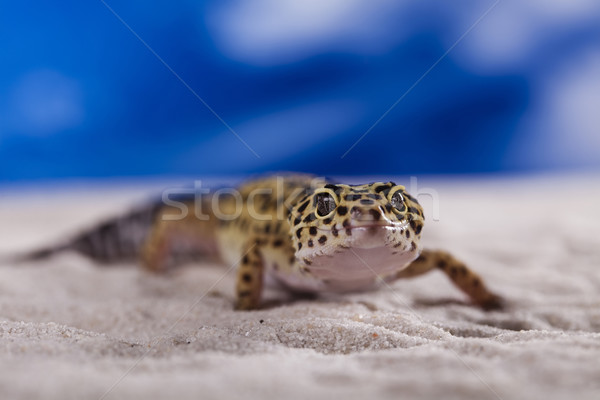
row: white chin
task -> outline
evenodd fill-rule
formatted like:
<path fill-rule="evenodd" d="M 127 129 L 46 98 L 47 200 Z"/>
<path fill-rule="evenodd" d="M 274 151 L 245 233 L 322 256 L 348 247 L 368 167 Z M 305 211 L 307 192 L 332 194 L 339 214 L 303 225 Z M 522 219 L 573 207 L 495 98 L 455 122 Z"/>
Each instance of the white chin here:
<path fill-rule="evenodd" d="M 319 278 L 336 281 L 351 281 L 375 279 L 378 276 L 387 276 L 403 269 L 419 255 L 418 249 L 407 251 L 400 250 L 403 246 L 397 248 L 391 247 L 382 247 L 380 240 L 378 246 L 366 247 L 361 247 L 357 248 L 353 247 L 335 255 L 335 257 L 325 256 L 318 256 L 313 259 L 310 268 L 312 275 Z"/>

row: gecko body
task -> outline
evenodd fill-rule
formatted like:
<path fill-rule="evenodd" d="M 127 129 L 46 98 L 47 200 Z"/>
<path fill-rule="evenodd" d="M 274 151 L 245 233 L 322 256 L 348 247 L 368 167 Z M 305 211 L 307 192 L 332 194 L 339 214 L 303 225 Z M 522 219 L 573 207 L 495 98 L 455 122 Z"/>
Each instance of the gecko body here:
<path fill-rule="evenodd" d="M 309 292 L 343 292 L 373 289 L 385 282 L 421 275 L 432 270 L 440 270 L 475 303 L 486 309 L 500 308 L 502 299 L 487 289 L 481 278 L 460 261 L 444 251 L 422 250 L 420 240 L 425 219 L 421 206 L 403 187 L 392 182 L 377 182 L 360 185 L 337 184 L 314 176 L 297 174 L 268 177 L 248 181 L 235 190 L 216 192 L 195 199 L 191 202 L 172 202 L 156 212 L 148 234 L 140 250 L 141 263 L 146 269 L 156 272 L 166 271 L 172 248 L 184 239 L 193 242 L 202 254 L 216 258 L 230 266 L 237 266 L 236 308 L 246 310 L 259 308 L 264 281 L 273 280 L 294 291 Z"/>

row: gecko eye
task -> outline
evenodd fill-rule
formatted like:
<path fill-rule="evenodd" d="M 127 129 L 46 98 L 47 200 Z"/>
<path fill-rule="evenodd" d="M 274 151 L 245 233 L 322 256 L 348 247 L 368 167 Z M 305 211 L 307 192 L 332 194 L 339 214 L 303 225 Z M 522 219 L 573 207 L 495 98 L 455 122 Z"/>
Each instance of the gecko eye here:
<path fill-rule="evenodd" d="M 404 201 L 404 199 L 401 193 L 401 190 L 398 190 L 392 193 L 390 197 L 390 202 L 393 207 L 397 210 L 402 212 L 405 211 L 406 207 Z"/>
<path fill-rule="evenodd" d="M 326 192 L 321 192 L 316 194 L 315 195 L 316 215 L 320 217 L 325 217 L 334 211 L 336 207 L 336 202 L 334 198 L 330 193 Z"/>

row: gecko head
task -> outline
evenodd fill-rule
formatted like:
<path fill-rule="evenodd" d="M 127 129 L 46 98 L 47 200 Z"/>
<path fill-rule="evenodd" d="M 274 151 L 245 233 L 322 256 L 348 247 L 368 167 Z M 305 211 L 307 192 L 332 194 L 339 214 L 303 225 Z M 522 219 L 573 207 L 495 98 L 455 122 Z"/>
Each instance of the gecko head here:
<path fill-rule="evenodd" d="M 364 275 L 385 275 L 401 269 L 418 256 L 420 252 L 420 240 L 424 219 L 423 211 L 416 199 L 406 192 L 405 187 L 391 182 L 377 182 L 360 185 L 323 184 L 309 190 L 295 205 L 290 212 L 289 221 L 297 258 L 306 264 L 312 273 L 324 276 L 334 275 L 341 279 L 356 279 Z"/>

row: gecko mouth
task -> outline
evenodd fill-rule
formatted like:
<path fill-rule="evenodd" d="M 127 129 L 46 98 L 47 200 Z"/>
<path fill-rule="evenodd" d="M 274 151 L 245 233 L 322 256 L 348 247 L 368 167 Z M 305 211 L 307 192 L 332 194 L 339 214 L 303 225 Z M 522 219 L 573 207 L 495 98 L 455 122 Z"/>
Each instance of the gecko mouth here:
<path fill-rule="evenodd" d="M 337 237 L 339 236 L 344 244 L 351 247 L 365 249 L 386 248 L 397 243 L 402 243 L 404 248 L 409 245 L 404 237 L 404 230 L 408 228 L 409 224 L 388 224 L 374 223 L 376 224 L 355 225 L 353 226 L 349 225 L 345 228 L 343 228 L 336 232 L 329 229 L 322 229 L 319 231 Z M 403 250 L 399 248 L 394 250 L 397 252 Z"/>
<path fill-rule="evenodd" d="M 359 225 L 350 225 L 342 226 L 341 230 L 352 230 L 352 231 L 361 229 L 370 230 L 377 230 L 378 228 L 385 229 L 397 229 L 401 230 L 405 229 L 409 226 L 409 222 L 395 223 L 378 223 L 375 222 L 371 223 L 367 223 Z M 331 232 L 333 228 L 318 227 L 317 229 L 321 231 L 327 232 Z"/>

